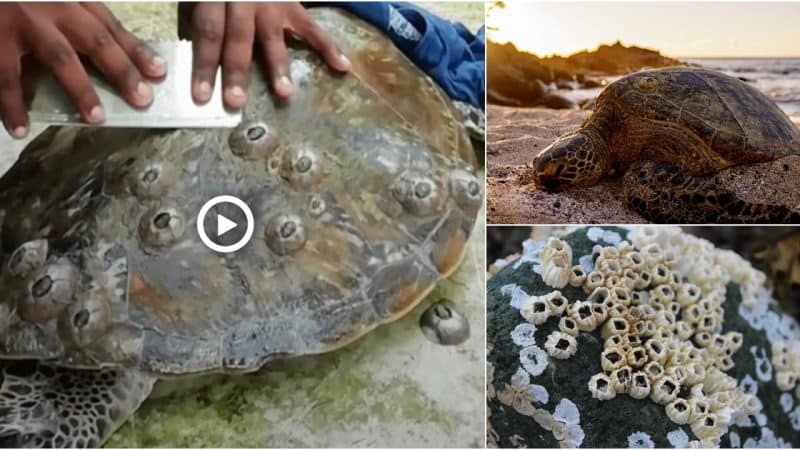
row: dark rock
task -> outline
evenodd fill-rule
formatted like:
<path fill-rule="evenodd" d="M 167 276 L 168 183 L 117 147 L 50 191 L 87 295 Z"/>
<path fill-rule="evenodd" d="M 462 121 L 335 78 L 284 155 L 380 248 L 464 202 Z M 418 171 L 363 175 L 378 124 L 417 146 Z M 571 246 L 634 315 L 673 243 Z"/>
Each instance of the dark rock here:
<path fill-rule="evenodd" d="M 602 45 L 592 52 L 583 51 L 567 57 L 555 56 L 544 58 L 519 50 L 512 43 L 500 44 L 489 41 L 487 45 L 487 96 L 490 103 L 514 106 L 534 106 L 543 104 L 547 89 L 542 90 L 533 84 L 537 79 L 546 85 L 554 81 L 559 89 L 572 89 L 571 80 L 577 80 L 585 88 L 601 87 L 606 84 L 602 81 L 598 81 L 586 74 L 594 76 L 598 74 L 619 75 L 650 67 L 662 67 L 678 65 L 682 62 L 661 55 L 657 51 L 632 46 L 627 48 L 618 42 L 613 45 Z"/>
<path fill-rule="evenodd" d="M 586 79 L 581 83 L 582 88 L 587 89 L 602 87 L 606 85 L 606 84 L 605 80 L 597 81 L 599 80 L 591 79 Z"/>
<path fill-rule="evenodd" d="M 549 395 L 548 403 L 533 405 L 551 412 L 565 398 L 577 405 L 580 416 L 580 426 L 585 434 L 581 446 L 590 448 L 629 447 L 628 437 L 635 432 L 647 433 L 657 448 L 672 447 L 666 433 L 681 429 L 691 440 L 696 438 L 688 425 L 677 425 L 667 417 L 663 406 L 647 398 L 638 400 L 626 395 L 617 395 L 613 400 L 599 401 L 593 398 L 587 387 L 589 377 L 601 371 L 599 355 L 604 347 L 600 331 L 581 332 L 577 338 L 577 353 L 567 360 L 550 359 L 542 375 L 530 377 L 530 382 L 544 387 Z M 495 393 L 503 390 L 520 366 L 519 352 L 521 348 L 512 341 L 510 334 L 523 320 L 518 310 L 510 306 L 510 297 L 500 292 L 504 285 L 515 284 L 531 295 L 542 295 L 555 289 L 544 284 L 540 276 L 532 271 L 532 264 L 527 262 L 515 269 L 513 261 L 495 274 L 487 283 L 487 344 L 490 349 L 487 358 L 492 376 L 488 400 L 490 435 L 500 447 L 559 447 L 552 433 L 539 426 L 534 419 L 499 401 Z M 738 313 L 741 296 L 737 283 L 727 285 L 723 330 L 743 332 L 743 345 L 733 356 L 735 367 L 726 373 L 740 381 L 748 375 L 755 380 L 758 397 L 763 404 L 764 423 L 760 425 L 751 416 L 752 426 L 742 427 L 732 425 L 721 441 L 721 447 L 732 447 L 731 432 L 738 434 L 739 446 L 751 438 L 758 441 L 771 434 L 796 448 L 800 445 L 800 436 L 780 402 L 781 393 L 776 387 L 773 374 L 771 381 L 762 382 L 754 372 L 756 362 L 750 347 L 762 348 L 771 358 L 771 346 L 764 330 L 754 330 Z M 580 257 L 591 253 L 594 242 L 586 237 L 587 226 L 562 238 L 572 246 L 573 264 L 579 264 Z M 546 337 L 558 327 L 558 320 L 552 316 L 546 323 L 537 326 L 534 335 L 537 345 L 542 348 Z M 587 299 L 584 290 L 568 285 L 560 290 L 571 302 Z M 611 227 L 603 228 L 618 232 L 624 239 L 628 231 Z M 760 443 L 775 447 L 777 442 L 766 439 Z M 780 314 L 775 305 L 770 305 L 768 309 Z M 799 408 L 795 398 L 792 408 Z"/>
<path fill-rule="evenodd" d="M 571 80 L 560 80 L 556 81 L 556 86 L 558 89 L 567 90 L 573 90 L 574 88 Z"/>
<path fill-rule="evenodd" d="M 549 108 L 556 109 L 577 109 L 576 103 L 571 100 L 556 93 L 550 93 L 545 96 L 543 100 L 545 105 Z"/>

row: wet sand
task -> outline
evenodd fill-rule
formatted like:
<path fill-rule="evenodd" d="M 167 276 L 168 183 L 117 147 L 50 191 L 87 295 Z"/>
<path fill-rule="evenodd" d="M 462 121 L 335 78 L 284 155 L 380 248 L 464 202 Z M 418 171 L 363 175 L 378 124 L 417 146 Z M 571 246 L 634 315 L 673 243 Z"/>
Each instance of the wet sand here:
<path fill-rule="evenodd" d="M 621 188 L 622 178 L 616 178 L 589 188 L 577 189 L 559 193 L 551 193 L 537 188 L 530 177 L 530 171 L 526 165 L 532 162 L 536 155 L 563 134 L 577 129 L 585 118 L 589 115 L 589 111 L 573 110 L 554 110 L 543 108 L 519 108 L 488 105 L 487 180 L 487 222 L 493 224 L 601 223 L 605 224 L 644 223 L 648 222 L 625 205 Z"/>

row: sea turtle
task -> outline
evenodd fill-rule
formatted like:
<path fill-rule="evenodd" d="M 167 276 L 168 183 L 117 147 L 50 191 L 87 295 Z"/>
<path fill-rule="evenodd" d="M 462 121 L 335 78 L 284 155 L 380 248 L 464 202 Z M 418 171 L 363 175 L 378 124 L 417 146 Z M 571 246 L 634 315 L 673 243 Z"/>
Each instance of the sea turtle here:
<path fill-rule="evenodd" d="M 53 127 L 29 145 L 0 182 L 0 355 L 0 443 L 13 446 L 99 446 L 148 396 L 155 379 L 210 372 L 253 372 L 273 360 L 332 351 L 405 314 L 458 265 L 482 203 L 482 184 L 476 174 L 476 158 L 465 129 L 446 95 L 374 28 L 340 10 L 317 8 L 310 11 L 316 23 L 330 33 L 353 62 L 350 75 L 333 75 L 315 55 L 302 48 L 292 48 L 291 76 L 297 88 L 289 102 L 274 102 L 258 69 L 254 69 L 243 121 L 236 129 L 164 130 Z M 218 254 L 202 245 L 196 226 L 198 212 L 206 201 L 221 194 L 236 195 L 248 205 L 256 218 L 253 241 L 236 253 Z M 451 320 L 464 319 L 440 308 L 427 325 L 452 330 Z"/>
<path fill-rule="evenodd" d="M 781 192 L 781 183 L 789 173 L 798 174 L 800 147 L 800 130 L 767 96 L 745 82 L 719 72 L 696 67 L 678 67 L 633 73 L 610 84 L 597 99 L 593 113 L 577 131 L 561 137 L 537 156 L 532 165 L 536 184 L 550 190 L 560 191 L 575 186 L 591 186 L 610 174 L 625 172 L 624 187 L 626 199 L 639 213 L 652 220 L 663 222 L 776 222 L 800 220 L 800 198 Z M 749 191 L 741 185 L 756 184 L 752 178 L 764 176 L 771 180 Z"/>

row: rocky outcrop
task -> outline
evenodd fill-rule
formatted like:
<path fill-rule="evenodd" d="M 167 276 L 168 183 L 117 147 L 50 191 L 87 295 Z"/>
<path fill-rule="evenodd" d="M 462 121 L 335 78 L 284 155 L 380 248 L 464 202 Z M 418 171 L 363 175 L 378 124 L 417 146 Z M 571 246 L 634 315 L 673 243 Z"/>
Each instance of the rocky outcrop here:
<path fill-rule="evenodd" d="M 512 43 L 500 44 L 488 41 L 487 90 L 489 103 L 511 106 L 537 106 L 542 105 L 555 109 L 568 109 L 577 107 L 574 102 L 559 94 L 558 89 L 570 90 L 574 87 L 589 88 L 601 87 L 605 85 L 604 76 L 616 76 L 647 68 L 667 67 L 683 64 L 679 61 L 662 55 L 658 51 L 633 46 L 627 47 L 618 42 L 612 45 L 602 45 L 593 51 L 583 51 L 567 57 L 557 56 L 542 58 L 530 53 L 517 49 Z"/>
<path fill-rule="evenodd" d="M 678 60 L 661 55 L 659 51 L 635 46 L 626 47 L 619 41 L 611 45 L 600 45 L 595 51 L 584 51 L 576 53 L 567 57 L 555 56 L 542 59 L 540 63 L 556 71 L 568 73 L 575 76 L 582 75 L 588 79 L 587 75 L 622 75 L 647 68 L 654 68 L 675 66 L 683 64 Z"/>

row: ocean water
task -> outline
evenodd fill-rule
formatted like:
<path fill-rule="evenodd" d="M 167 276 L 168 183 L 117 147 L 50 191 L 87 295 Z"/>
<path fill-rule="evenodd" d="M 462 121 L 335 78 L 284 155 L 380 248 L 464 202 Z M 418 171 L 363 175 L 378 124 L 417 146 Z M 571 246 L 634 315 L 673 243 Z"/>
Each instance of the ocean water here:
<path fill-rule="evenodd" d="M 766 94 L 796 123 L 800 124 L 800 58 L 787 59 L 733 58 L 724 59 L 681 59 L 689 63 L 696 64 L 711 69 L 721 71 L 732 76 L 742 78 Z M 560 90 L 559 93 L 578 103 L 594 98 L 601 92 L 602 88 L 588 89 Z M 603 77 L 609 84 L 620 77 Z"/>

